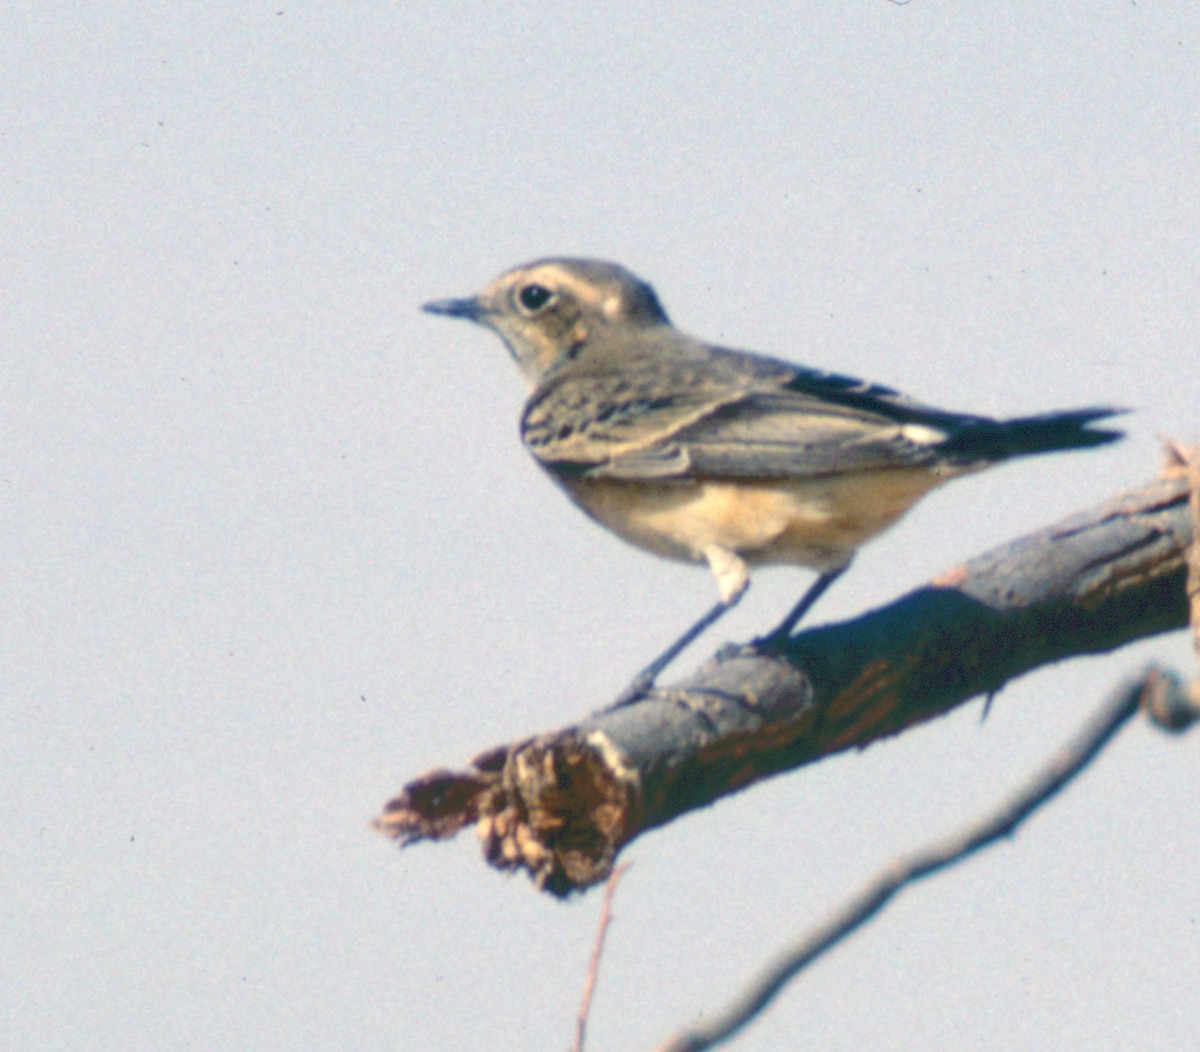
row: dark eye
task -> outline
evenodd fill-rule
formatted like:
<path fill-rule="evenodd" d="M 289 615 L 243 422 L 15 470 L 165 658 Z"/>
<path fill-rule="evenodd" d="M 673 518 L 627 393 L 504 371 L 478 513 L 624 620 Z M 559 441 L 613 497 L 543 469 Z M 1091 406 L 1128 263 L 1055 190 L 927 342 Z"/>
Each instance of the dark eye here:
<path fill-rule="evenodd" d="M 540 284 L 529 284 L 520 289 L 518 296 L 518 301 L 523 308 L 531 312 L 536 312 L 546 305 L 552 297 L 552 292 Z"/>

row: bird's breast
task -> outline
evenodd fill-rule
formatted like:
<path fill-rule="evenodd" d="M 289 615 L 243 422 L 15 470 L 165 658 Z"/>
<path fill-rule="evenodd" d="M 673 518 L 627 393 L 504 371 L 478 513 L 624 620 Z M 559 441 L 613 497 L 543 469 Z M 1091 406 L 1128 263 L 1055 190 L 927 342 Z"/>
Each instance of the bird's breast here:
<path fill-rule="evenodd" d="M 666 558 L 702 562 L 704 549 L 714 545 L 735 553 L 751 565 L 794 564 L 824 572 L 844 565 L 859 546 L 889 526 L 925 494 L 948 478 L 919 467 L 826 478 L 748 481 L 700 479 L 663 483 L 554 476 L 587 514 L 629 542 Z"/>

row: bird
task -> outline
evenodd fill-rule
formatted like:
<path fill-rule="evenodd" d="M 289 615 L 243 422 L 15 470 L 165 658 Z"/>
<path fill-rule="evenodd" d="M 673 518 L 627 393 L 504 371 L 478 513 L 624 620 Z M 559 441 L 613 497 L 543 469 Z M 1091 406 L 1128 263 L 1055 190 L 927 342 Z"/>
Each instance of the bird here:
<path fill-rule="evenodd" d="M 473 321 L 499 336 L 530 387 L 520 420 L 520 435 L 531 456 L 587 515 L 629 543 L 665 558 L 708 565 L 716 580 L 719 600 L 632 680 L 615 704 L 627 704 L 648 693 L 667 664 L 742 598 L 749 586 L 751 566 L 793 564 L 817 572 L 817 578 L 776 628 L 751 644 L 760 651 L 781 647 L 820 596 L 846 571 L 858 549 L 895 522 L 926 494 L 943 483 L 1015 457 L 1103 445 L 1122 437 L 1122 432 L 1090 425 L 1125 411 L 1114 407 L 1092 407 L 1003 420 L 929 407 L 880 384 L 705 342 L 674 328 L 652 286 L 619 264 L 595 259 L 547 257 L 506 270 L 478 294 L 423 303 L 428 313 Z"/>

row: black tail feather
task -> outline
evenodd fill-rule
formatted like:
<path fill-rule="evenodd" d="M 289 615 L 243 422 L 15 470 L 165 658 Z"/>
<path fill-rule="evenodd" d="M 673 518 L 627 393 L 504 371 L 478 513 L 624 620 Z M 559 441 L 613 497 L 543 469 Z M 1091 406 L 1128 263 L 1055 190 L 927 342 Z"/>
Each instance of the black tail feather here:
<path fill-rule="evenodd" d="M 1115 441 L 1124 435 L 1120 430 L 1088 428 L 1092 422 L 1124 413 L 1124 409 L 1108 407 L 1093 407 L 1084 409 L 1005 420 L 972 419 L 962 422 L 938 448 L 939 453 L 968 462 L 1004 460 L 1011 457 L 1102 445 Z"/>

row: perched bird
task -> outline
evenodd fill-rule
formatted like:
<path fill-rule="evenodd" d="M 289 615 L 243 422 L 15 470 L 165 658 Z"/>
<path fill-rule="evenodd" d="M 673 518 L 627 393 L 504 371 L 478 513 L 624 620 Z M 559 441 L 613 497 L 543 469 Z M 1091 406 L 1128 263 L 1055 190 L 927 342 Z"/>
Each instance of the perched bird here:
<path fill-rule="evenodd" d="M 500 335 L 532 389 L 520 420 L 521 439 L 534 458 L 588 515 L 631 543 L 664 557 L 708 564 L 716 578 L 720 600 L 634 680 L 620 700 L 632 700 L 652 686 L 657 675 L 678 653 L 741 598 L 749 583 L 748 565 L 794 564 L 815 570 L 820 576 L 783 621 L 757 645 L 779 645 L 826 588 L 846 569 L 858 548 L 894 522 L 926 493 L 946 481 L 1012 457 L 1109 443 L 1121 432 L 1090 427 L 1119 409 L 1091 408 L 1006 420 L 953 413 L 920 404 L 886 387 L 700 341 L 673 328 L 652 287 L 616 263 L 551 257 L 508 270 L 475 297 L 427 302 L 424 311 L 475 321 Z"/>

